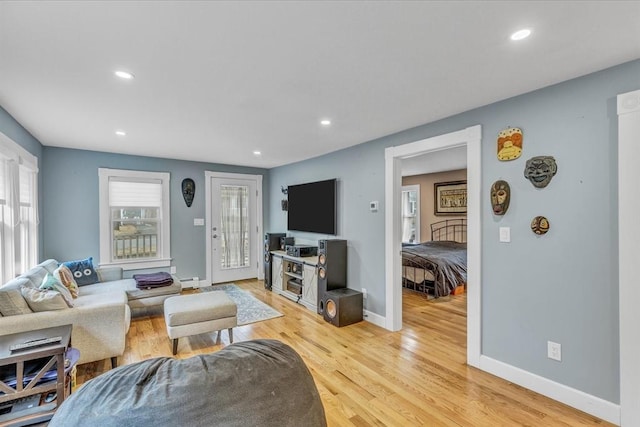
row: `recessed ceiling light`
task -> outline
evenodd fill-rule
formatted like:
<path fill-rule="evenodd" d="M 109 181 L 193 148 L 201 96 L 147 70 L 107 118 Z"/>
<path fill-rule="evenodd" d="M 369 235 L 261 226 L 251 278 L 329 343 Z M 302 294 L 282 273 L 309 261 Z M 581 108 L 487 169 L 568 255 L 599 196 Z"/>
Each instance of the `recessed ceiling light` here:
<path fill-rule="evenodd" d="M 261 152 L 256 150 L 257 151 L 253 151 L 253 154 L 256 156 L 260 156 L 261 154 Z"/>
<path fill-rule="evenodd" d="M 327 119 L 325 119 L 320 121 L 320 124 L 324 126 L 329 126 L 331 123 L 331 121 Z"/>
<path fill-rule="evenodd" d="M 116 132 L 115 130 L 115 134 L 119 136 L 126 136 L 126 132 L 121 130 L 117 130 Z"/>
<path fill-rule="evenodd" d="M 531 29 L 523 29 L 513 33 L 510 37 L 512 40 L 517 41 L 527 38 L 531 33 Z"/>
<path fill-rule="evenodd" d="M 120 70 L 118 70 L 113 73 L 118 77 L 127 80 L 133 79 L 134 77 L 135 76 L 131 73 L 126 71 Z"/>

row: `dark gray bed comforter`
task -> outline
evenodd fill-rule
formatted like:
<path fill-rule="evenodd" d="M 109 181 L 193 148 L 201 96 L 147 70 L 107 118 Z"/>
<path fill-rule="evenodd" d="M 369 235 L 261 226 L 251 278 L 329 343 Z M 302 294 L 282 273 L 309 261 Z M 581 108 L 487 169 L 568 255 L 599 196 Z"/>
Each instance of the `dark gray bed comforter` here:
<path fill-rule="evenodd" d="M 49 427 L 64 426 L 138 427 L 152 426 L 326 426 L 325 414 L 319 395 L 309 371 L 299 355 L 290 346 L 275 340 L 254 340 L 233 344 L 217 352 L 181 360 L 165 357 L 152 359 L 120 367 L 97 377 L 84 385 L 63 403 L 50 422 Z"/>
<path fill-rule="evenodd" d="M 421 268 L 429 271 L 434 275 L 435 281 L 435 297 L 449 295 L 451 291 L 459 285 L 465 284 L 467 280 L 467 244 L 449 241 L 430 241 L 417 244 L 402 244 L 402 266 Z"/>

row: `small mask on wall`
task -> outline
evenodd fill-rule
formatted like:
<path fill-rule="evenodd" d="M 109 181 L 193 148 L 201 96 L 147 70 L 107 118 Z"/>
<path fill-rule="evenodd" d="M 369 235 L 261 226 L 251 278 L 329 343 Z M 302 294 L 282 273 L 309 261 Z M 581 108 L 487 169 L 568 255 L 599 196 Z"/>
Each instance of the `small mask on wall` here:
<path fill-rule="evenodd" d="M 523 134 L 521 128 L 510 128 L 512 127 L 500 131 L 497 141 L 497 156 L 499 160 L 504 161 L 515 160 L 521 156 L 523 143 Z"/>
<path fill-rule="evenodd" d="M 185 178 L 182 182 L 182 193 L 187 207 L 191 206 L 194 198 L 195 192 L 195 183 L 193 179 L 189 178 Z"/>
<path fill-rule="evenodd" d="M 504 215 L 508 209 L 510 201 L 510 186 L 505 180 L 499 180 L 494 182 L 491 188 L 491 203 L 494 215 Z"/>
<path fill-rule="evenodd" d="M 557 165 L 553 156 L 537 156 L 527 160 L 525 167 L 524 176 L 537 188 L 543 188 L 547 186 L 557 171 Z"/>
<path fill-rule="evenodd" d="M 531 228 L 534 233 L 538 235 L 543 235 L 547 233 L 550 227 L 550 224 L 547 218 L 543 216 L 536 216 L 531 223 Z"/>

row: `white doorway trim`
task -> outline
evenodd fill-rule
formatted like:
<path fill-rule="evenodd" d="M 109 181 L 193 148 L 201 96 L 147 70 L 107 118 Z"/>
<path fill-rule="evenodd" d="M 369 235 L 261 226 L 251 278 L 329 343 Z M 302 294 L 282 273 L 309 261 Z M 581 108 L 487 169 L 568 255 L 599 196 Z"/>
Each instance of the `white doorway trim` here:
<path fill-rule="evenodd" d="M 211 263 L 212 257 L 212 217 L 211 182 L 213 178 L 225 178 L 238 179 L 255 180 L 257 193 L 256 219 L 257 229 L 254 237 L 256 239 L 256 252 L 258 279 L 264 279 L 264 274 L 262 244 L 261 237 L 263 233 L 263 179 L 262 175 L 255 175 L 228 173 L 205 171 L 205 208 L 206 268 L 206 286 L 211 285 L 212 281 L 212 267 Z"/>
<path fill-rule="evenodd" d="M 481 125 L 476 125 L 459 131 L 385 149 L 385 297 L 386 303 L 385 328 L 392 331 L 399 331 L 402 327 L 401 245 L 401 160 L 406 158 L 456 147 L 466 146 L 467 156 L 467 176 L 468 206 L 467 219 L 468 225 L 467 240 L 468 264 L 467 301 L 467 363 L 472 366 L 479 367 L 481 351 L 481 225 L 480 216 L 481 174 Z"/>
<path fill-rule="evenodd" d="M 637 329 L 640 322 L 640 311 L 637 306 L 640 296 L 640 288 L 637 283 L 637 266 L 640 255 L 640 223 L 637 219 L 637 213 L 640 209 L 640 199 L 638 195 L 637 184 L 640 179 L 640 173 L 637 166 L 637 161 L 640 157 L 640 90 L 618 95 L 617 100 L 618 128 L 618 177 L 619 289 L 620 378 L 620 425 L 625 426 L 640 426 L 640 342 L 637 337 Z"/>

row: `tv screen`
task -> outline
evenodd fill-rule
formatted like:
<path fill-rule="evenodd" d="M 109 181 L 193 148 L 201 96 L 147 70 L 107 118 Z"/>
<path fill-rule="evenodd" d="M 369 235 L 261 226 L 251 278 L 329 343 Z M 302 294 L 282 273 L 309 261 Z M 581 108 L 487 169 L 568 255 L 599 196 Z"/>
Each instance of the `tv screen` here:
<path fill-rule="evenodd" d="M 334 235 L 336 234 L 336 179 L 288 186 L 288 230 L 297 231 L 302 231 Z"/>

